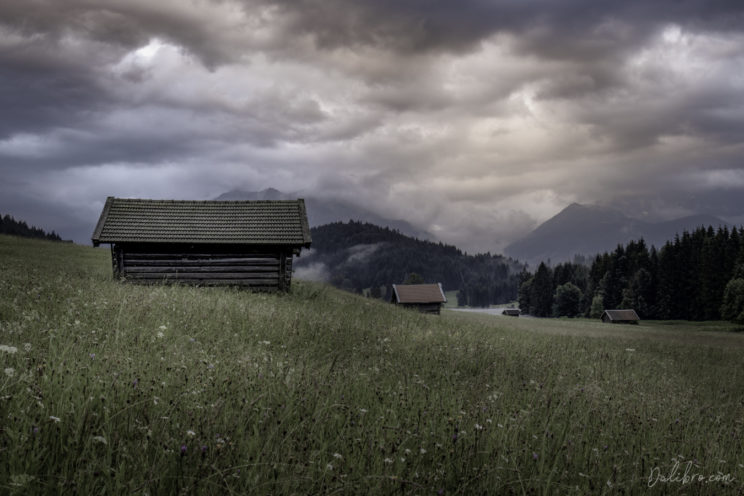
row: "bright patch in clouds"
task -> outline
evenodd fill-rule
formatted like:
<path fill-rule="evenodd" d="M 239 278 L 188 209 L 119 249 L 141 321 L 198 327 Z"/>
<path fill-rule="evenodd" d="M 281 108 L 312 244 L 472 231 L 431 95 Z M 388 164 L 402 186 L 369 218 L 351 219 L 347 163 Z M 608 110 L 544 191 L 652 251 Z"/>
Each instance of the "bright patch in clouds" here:
<path fill-rule="evenodd" d="M 665 217 L 675 212 L 709 213 L 734 219 L 744 215 L 744 163 L 744 29 L 731 20 L 744 17 L 742 3 L 691 1 L 683 5 L 635 0 L 601 4 L 588 0 L 562 4 L 469 1 L 431 4 L 423 11 L 418 2 L 310 0 L 293 4 L 274 0 L 158 2 L 107 0 L 102 6 L 81 0 L 37 2 L 32 16 L 26 2 L 11 0 L 0 5 L 0 62 L 2 68 L 0 159 L 4 180 L 0 188 L 0 210 L 56 231 L 55 219 L 75 230 L 66 235 L 84 243 L 97 219 L 97 208 L 107 195 L 208 199 L 235 188 L 254 190 L 269 187 L 349 200 L 389 218 L 406 220 L 470 251 L 497 251 L 572 202 L 616 204 L 631 214 Z"/>

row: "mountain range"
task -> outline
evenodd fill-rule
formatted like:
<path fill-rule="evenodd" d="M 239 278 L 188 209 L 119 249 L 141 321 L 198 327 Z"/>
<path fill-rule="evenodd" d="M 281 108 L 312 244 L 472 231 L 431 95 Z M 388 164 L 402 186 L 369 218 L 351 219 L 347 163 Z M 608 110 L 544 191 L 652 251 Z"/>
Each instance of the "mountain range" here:
<path fill-rule="evenodd" d="M 510 256 L 525 261 L 532 265 L 549 260 L 553 263 L 572 260 L 575 255 L 584 255 L 589 256 L 615 249 L 618 245 L 633 240 L 644 239 L 648 245 L 653 245 L 659 248 L 676 235 L 703 226 L 721 227 L 730 225 L 719 218 L 709 215 L 694 215 L 663 222 L 650 222 L 632 218 L 613 208 L 595 205 L 583 205 L 574 203 L 543 223 L 525 237 L 507 246 L 504 252 Z"/>
<path fill-rule="evenodd" d="M 418 229 L 404 220 L 385 218 L 367 209 L 346 201 L 312 196 L 299 193 L 285 193 L 273 188 L 269 188 L 259 191 L 232 190 L 222 194 L 214 199 L 219 201 L 242 200 L 282 200 L 304 198 L 308 217 L 308 221 L 311 227 L 337 222 L 346 222 L 352 220 L 364 222 L 391 228 L 409 236 L 421 239 L 434 239 L 431 234 L 423 230 Z"/>

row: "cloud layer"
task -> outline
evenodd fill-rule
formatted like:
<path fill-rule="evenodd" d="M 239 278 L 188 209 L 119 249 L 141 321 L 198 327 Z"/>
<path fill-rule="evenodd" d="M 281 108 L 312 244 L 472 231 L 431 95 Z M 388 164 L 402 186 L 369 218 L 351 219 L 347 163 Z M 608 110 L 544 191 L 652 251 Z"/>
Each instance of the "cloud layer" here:
<path fill-rule="evenodd" d="M 617 204 L 631 214 L 660 218 L 696 212 L 739 218 L 744 214 L 744 6 L 739 1 L 512 2 L 405 0 L 206 1 L 84 0 L 10 0 L 0 4 L 0 138 L 0 210 L 85 242 L 107 195 L 207 199 L 231 189 L 273 187 L 352 200 L 389 218 L 402 218 L 470 251 L 497 251 L 573 201 Z"/>

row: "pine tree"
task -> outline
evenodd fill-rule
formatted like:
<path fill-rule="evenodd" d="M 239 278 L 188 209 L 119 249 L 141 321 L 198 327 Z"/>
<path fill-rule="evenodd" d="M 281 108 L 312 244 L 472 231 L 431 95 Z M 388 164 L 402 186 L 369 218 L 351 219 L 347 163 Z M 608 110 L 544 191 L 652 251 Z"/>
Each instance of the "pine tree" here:
<path fill-rule="evenodd" d="M 530 314 L 541 317 L 546 317 L 551 315 L 552 311 L 552 299 L 553 295 L 552 284 L 552 275 L 550 269 L 544 263 L 540 263 L 533 280 L 530 295 Z"/>

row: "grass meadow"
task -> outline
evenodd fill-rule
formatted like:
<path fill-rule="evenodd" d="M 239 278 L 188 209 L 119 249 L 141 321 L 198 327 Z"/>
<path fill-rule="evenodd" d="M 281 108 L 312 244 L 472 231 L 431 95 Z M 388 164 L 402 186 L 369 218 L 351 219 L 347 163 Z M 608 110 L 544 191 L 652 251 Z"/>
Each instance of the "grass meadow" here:
<path fill-rule="evenodd" d="M 112 281 L 109 250 L 0 236 L 0 494 L 513 494 L 517 495 L 612 494 L 742 494 L 744 477 L 744 336 L 724 323 L 612 326 L 584 320 L 520 319 L 444 311 L 442 317 L 421 315 L 315 283 L 294 281 L 291 294 L 255 294 L 234 289 L 131 285 Z"/>

